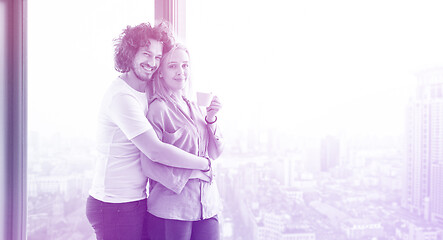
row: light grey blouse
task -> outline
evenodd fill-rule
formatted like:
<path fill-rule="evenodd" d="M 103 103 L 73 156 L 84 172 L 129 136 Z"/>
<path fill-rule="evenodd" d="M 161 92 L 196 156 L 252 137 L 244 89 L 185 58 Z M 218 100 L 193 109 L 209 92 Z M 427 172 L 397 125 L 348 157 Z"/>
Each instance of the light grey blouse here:
<path fill-rule="evenodd" d="M 155 131 L 161 141 L 175 146 L 192 154 L 200 156 L 209 156 L 208 147 L 211 141 L 219 151 L 222 147 L 222 138 L 218 131 L 216 124 L 207 124 L 204 119 L 203 115 L 198 106 L 185 98 L 189 111 L 183 111 L 180 106 L 165 100 L 157 96 L 153 98 L 150 104 L 147 116 Z M 210 218 L 220 213 L 222 206 L 216 183 L 214 180 L 210 183 L 197 179 L 189 179 L 186 183 L 181 191 L 168 188 L 157 182 L 150 179 L 150 192 L 148 198 L 148 211 L 155 216 L 167 219 L 171 219 L 189 221 L 195 221 Z M 192 170 L 170 167 L 170 175 L 176 179 L 185 178 L 189 178 Z M 149 161 L 143 168 L 148 168 L 153 164 L 159 164 Z"/>

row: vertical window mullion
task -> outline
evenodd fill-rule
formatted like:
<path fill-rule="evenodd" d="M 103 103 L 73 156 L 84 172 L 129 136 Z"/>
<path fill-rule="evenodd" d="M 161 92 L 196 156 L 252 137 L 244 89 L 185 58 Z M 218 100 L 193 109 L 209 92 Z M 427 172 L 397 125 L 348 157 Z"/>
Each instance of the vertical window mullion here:
<path fill-rule="evenodd" d="M 19 240 L 26 239 L 26 131 L 26 91 L 27 87 L 26 82 L 26 1 L 18 0 L 19 1 L 8 0 L 1 2 L 4 4 L 6 11 L 5 37 L 6 45 L 4 53 L 6 57 L 6 69 L 3 82 L 5 93 L 5 104 L 4 111 L 0 114 L 5 115 L 3 136 L 5 140 L 4 148 L 5 146 L 4 172 L 6 180 L 1 187 L 4 189 L 5 195 L 1 197 L 5 207 L 1 221 L 4 239 Z"/>
<path fill-rule="evenodd" d="M 155 20 L 157 24 L 161 21 L 168 21 L 172 26 L 175 35 L 180 42 L 185 42 L 186 38 L 186 0 L 155 0 Z"/>

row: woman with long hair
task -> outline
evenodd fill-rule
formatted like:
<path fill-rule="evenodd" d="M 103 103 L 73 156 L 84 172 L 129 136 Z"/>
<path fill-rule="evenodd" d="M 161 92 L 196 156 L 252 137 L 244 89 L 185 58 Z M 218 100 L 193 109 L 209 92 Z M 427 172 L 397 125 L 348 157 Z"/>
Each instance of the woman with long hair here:
<path fill-rule="evenodd" d="M 183 45 L 175 44 L 170 51 L 164 54 L 160 67 L 154 77 L 153 96 L 150 101 L 147 117 L 161 141 L 171 144 L 188 152 L 208 159 L 209 163 L 220 156 L 223 149 L 223 142 L 217 126 L 217 114 L 221 108 L 221 104 L 217 96 L 214 96 L 204 115 L 200 108 L 188 96 L 190 81 L 190 63 L 189 52 Z M 157 238 L 190 240 L 194 239 L 219 239 L 219 227 L 217 215 L 222 209 L 221 201 L 211 169 L 205 173 L 211 180 L 207 182 L 197 178 L 190 179 L 179 194 L 154 181 L 150 181 L 150 191 L 148 199 L 148 212 L 158 218 L 163 219 L 164 227 L 164 235 Z M 176 171 L 193 171 L 188 169 L 176 168 Z M 175 159 L 176 162 L 182 159 Z"/>

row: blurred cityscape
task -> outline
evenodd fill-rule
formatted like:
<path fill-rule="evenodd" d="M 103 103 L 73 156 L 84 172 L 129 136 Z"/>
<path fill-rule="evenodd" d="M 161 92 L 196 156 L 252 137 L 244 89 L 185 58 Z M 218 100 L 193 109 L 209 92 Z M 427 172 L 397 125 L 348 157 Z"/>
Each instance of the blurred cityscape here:
<path fill-rule="evenodd" d="M 408 240 L 443 240 L 443 69 L 432 69 L 417 74 L 418 82 L 416 96 L 412 96 L 405 114 L 406 129 L 403 136 L 370 136 L 326 135 L 320 138 L 297 137 L 296 134 L 271 129 L 265 131 L 252 128 L 224 127 L 227 147 L 221 158 L 216 160 L 217 179 L 224 205 L 224 210 L 220 217 L 222 239 L 227 240 L 361 240 L 365 239 Z M 66 139 L 60 135 L 44 136 L 36 132 L 30 132 L 28 140 L 28 239 L 61 239 L 65 240 L 84 239 L 96 239 L 85 215 L 85 204 L 92 178 L 94 162 L 94 142 L 89 139 Z"/>

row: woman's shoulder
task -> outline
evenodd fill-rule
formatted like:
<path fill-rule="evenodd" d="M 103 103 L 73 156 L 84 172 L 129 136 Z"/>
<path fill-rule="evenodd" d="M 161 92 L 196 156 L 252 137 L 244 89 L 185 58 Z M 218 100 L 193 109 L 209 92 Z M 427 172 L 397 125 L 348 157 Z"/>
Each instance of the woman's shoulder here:
<path fill-rule="evenodd" d="M 149 99 L 149 109 L 154 108 L 163 108 L 167 106 L 165 99 L 159 96 L 155 95 Z"/>
<path fill-rule="evenodd" d="M 157 95 L 154 95 L 151 99 L 150 97 L 148 108 L 148 112 L 161 113 L 167 112 L 169 111 L 171 107 L 170 103 L 168 103 L 168 101 L 162 97 Z"/>

